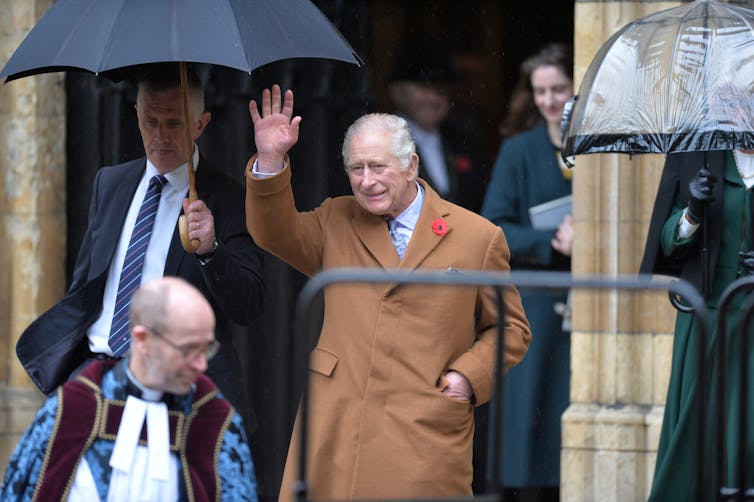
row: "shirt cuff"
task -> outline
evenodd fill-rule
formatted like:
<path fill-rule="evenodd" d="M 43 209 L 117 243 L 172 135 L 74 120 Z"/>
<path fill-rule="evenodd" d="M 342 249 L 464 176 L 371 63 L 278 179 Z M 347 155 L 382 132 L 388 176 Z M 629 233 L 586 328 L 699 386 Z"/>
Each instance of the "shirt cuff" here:
<path fill-rule="evenodd" d="M 681 239 L 687 239 L 694 235 L 700 224 L 694 224 L 690 222 L 686 216 L 689 209 L 685 208 L 679 222 L 678 231 L 678 237 Z"/>
<path fill-rule="evenodd" d="M 257 168 L 258 166 L 258 160 L 254 160 L 251 172 L 252 176 L 256 178 L 268 178 L 276 175 L 285 168 L 285 162 L 281 166 L 278 172 L 272 173 L 268 173 L 258 172 Z"/>

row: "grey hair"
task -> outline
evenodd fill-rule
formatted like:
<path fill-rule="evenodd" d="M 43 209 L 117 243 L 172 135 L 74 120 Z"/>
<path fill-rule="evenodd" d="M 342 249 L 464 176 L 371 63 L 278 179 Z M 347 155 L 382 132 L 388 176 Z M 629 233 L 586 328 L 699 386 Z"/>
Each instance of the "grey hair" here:
<path fill-rule="evenodd" d="M 175 89 L 180 89 L 181 83 L 178 63 L 163 63 L 151 65 L 149 69 L 139 80 L 137 88 L 137 102 L 142 92 L 158 92 L 171 91 Z M 200 114 L 205 111 L 205 101 L 203 84 L 194 70 L 190 66 L 187 69 L 187 80 L 189 91 L 189 100 L 195 113 Z"/>
<path fill-rule="evenodd" d="M 141 287 L 134 293 L 131 301 L 129 317 L 129 327 L 131 331 L 135 326 L 140 325 L 153 329 L 161 333 L 167 331 L 168 324 L 167 313 L 167 309 L 170 285 L 162 283 L 150 284 L 145 287 Z"/>
<path fill-rule="evenodd" d="M 387 132 L 392 134 L 392 141 L 391 148 L 392 152 L 398 159 L 403 171 L 408 170 L 413 155 L 416 151 L 415 143 L 408 128 L 406 121 L 402 118 L 393 114 L 379 113 L 371 113 L 359 117 L 348 129 L 345 135 L 342 147 L 342 155 L 345 167 L 350 155 L 350 144 L 353 137 L 363 131 L 376 132 Z"/>

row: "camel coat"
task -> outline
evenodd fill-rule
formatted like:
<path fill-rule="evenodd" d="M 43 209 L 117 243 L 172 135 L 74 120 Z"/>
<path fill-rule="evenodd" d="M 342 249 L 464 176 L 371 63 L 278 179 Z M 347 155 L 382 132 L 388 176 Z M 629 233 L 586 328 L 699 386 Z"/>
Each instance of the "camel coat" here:
<path fill-rule="evenodd" d="M 489 401 L 493 388 L 497 316 L 492 291 L 484 288 L 383 284 L 343 284 L 326 288 L 323 330 L 310 358 L 310 412 L 307 478 L 310 498 L 324 500 L 471 495 L 473 420 L 472 404 L 454 400 L 441 393 L 444 373 L 451 369 L 462 373 L 473 386 L 476 406 Z M 416 269 L 509 271 L 509 250 L 501 229 L 481 217 L 442 199 L 422 180 L 425 197 L 420 217 L 403 259 L 399 262 L 384 219 L 363 210 L 352 196 L 327 199 L 314 211 L 297 213 L 290 184 L 291 171 L 288 163 L 280 174 L 264 179 L 251 176 L 252 157 L 247 167 L 246 217 L 248 230 L 257 244 L 309 276 L 331 267 L 374 267 L 390 269 Z M 510 287 L 504 294 L 507 317 L 505 322 L 506 368 L 518 363 L 525 354 L 531 337 L 518 292 Z M 298 422 L 289 450 L 280 499 L 290 500 L 298 469 Z M 433 232 L 432 223 L 437 218 L 445 219 L 450 229 L 444 236 Z"/>

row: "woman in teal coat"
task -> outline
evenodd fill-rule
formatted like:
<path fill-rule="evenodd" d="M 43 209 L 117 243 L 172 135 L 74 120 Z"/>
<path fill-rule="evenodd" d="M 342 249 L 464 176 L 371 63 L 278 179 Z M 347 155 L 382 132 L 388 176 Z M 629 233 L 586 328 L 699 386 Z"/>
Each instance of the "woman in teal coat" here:
<path fill-rule="evenodd" d="M 504 230 L 511 252 L 512 270 L 570 270 L 571 245 L 573 234 L 571 216 L 567 216 L 558 228 L 536 229 L 532 227 L 528 208 L 571 194 L 571 171 L 560 164 L 560 119 L 565 102 L 573 95 L 572 72 L 573 63 L 570 47 L 553 43 L 528 59 L 521 66 L 520 79 L 513 96 L 503 132 L 507 136 L 496 161 L 481 213 Z M 559 290 L 521 290 L 522 301 L 532 329 L 532 343 L 522 363 L 509 371 L 506 381 L 504 413 L 504 485 L 512 489 L 507 499 L 557 500 L 560 468 L 560 418 L 568 403 L 570 365 L 570 333 L 563 330 L 563 319 L 555 310 L 557 304 L 566 304 L 566 293 Z"/>

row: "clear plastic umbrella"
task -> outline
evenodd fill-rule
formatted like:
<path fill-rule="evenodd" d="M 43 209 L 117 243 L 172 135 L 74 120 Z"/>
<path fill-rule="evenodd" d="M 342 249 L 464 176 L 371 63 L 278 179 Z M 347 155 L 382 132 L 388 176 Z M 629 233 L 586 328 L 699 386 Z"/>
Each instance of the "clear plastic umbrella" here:
<path fill-rule="evenodd" d="M 603 45 L 588 68 L 564 128 L 564 156 L 603 152 L 646 153 L 738 149 L 754 149 L 754 10 L 712 0 L 698 0 L 633 21 L 625 26 Z"/>

